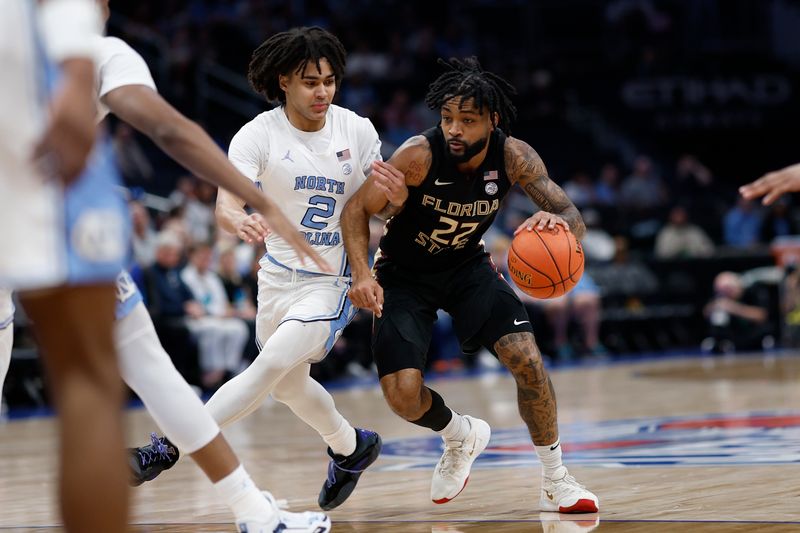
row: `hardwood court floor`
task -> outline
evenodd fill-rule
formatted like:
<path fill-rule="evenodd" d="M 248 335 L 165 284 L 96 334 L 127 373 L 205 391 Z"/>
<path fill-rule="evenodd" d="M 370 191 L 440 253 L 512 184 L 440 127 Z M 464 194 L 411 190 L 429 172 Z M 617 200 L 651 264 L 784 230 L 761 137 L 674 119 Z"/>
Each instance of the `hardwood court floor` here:
<path fill-rule="evenodd" d="M 430 380 L 431 384 L 454 409 L 486 419 L 494 429 L 491 444 L 475 465 L 467 488 L 456 500 L 444 505 L 433 505 L 429 498 L 431 468 L 438 458 L 438 441 L 428 431 L 404 422 L 391 413 L 374 383 L 334 393 L 338 408 L 356 425 L 378 430 L 385 440 L 384 453 L 362 479 L 357 490 L 343 506 L 330 513 L 336 532 L 456 533 L 491 532 L 506 533 L 615 531 L 619 532 L 716 531 L 800 532 L 800 355 L 760 356 L 729 358 L 674 358 L 557 370 L 551 372 L 558 397 L 565 461 L 573 475 L 601 497 L 600 515 L 566 517 L 538 511 L 540 470 L 518 415 L 514 383 L 505 373 L 488 373 L 481 376 Z M 282 406 L 271 402 L 225 432 L 258 485 L 287 500 L 291 510 L 315 509 L 317 494 L 325 476 L 327 458 L 320 438 Z M 55 459 L 54 425 L 51 418 L 12 421 L 0 427 L 0 531 L 59 531 L 53 502 Z M 155 481 L 133 490 L 131 531 L 234 531 L 228 512 L 216 499 L 212 488 L 190 460 L 182 461 Z M 144 443 L 154 424 L 143 410 L 126 413 L 129 443 Z"/>

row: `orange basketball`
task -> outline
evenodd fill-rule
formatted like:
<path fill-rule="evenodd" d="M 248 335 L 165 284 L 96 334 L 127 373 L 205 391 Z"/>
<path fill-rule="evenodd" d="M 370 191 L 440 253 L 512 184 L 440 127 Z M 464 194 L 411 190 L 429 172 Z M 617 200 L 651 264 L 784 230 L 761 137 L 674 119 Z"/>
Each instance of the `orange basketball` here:
<path fill-rule="evenodd" d="M 556 225 L 556 231 L 522 231 L 514 237 L 508 255 L 508 266 L 511 277 L 516 285 L 525 293 L 535 298 L 542 299 L 554 298 L 565 294 L 573 288 L 581 278 L 584 268 L 584 258 L 581 244 L 576 239 L 572 232 L 568 232 Z"/>

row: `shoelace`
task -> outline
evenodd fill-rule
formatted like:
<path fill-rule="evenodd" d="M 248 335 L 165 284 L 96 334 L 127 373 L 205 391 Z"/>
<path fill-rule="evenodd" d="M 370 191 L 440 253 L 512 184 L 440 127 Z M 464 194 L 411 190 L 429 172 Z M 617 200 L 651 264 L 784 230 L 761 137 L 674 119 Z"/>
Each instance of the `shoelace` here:
<path fill-rule="evenodd" d="M 460 469 L 462 463 L 466 461 L 468 455 L 464 448 L 464 443 L 462 442 L 457 446 L 446 446 L 445 451 L 442 457 L 441 464 L 439 471 L 442 476 L 453 477 L 456 470 Z"/>
<path fill-rule="evenodd" d="M 585 490 L 585 486 L 577 482 L 577 480 L 571 475 L 567 473 L 563 478 L 556 480 L 550 480 L 555 484 L 561 483 L 565 483 L 569 486 L 572 491 L 579 490 Z"/>
<path fill-rule="evenodd" d="M 159 439 L 156 433 L 151 433 L 151 445 L 140 449 L 139 451 L 139 455 L 142 465 L 145 466 L 160 459 L 171 460 L 166 446 L 161 439 Z"/>
<path fill-rule="evenodd" d="M 347 473 L 356 474 L 362 473 L 364 470 L 363 468 L 358 470 L 352 469 L 347 469 L 338 465 L 335 460 L 331 460 L 328 466 L 327 483 L 328 487 L 332 486 L 336 481 L 336 470 L 340 470 Z"/>

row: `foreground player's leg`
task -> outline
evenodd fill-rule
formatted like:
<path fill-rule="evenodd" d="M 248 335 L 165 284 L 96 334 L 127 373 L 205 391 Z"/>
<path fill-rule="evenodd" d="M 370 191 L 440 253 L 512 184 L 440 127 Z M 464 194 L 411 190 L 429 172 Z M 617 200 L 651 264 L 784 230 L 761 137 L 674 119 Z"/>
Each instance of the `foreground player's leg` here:
<path fill-rule="evenodd" d="M 331 458 L 328 469 L 328 476 L 322 487 L 318 499 L 319 506 L 325 510 L 330 510 L 342 504 L 353 491 L 362 473 L 379 456 L 382 444 L 380 436 L 374 432 L 352 427 L 336 409 L 333 398 L 317 381 L 310 377 L 310 364 L 302 363 L 290 371 L 276 386 L 272 397 L 288 406 L 302 420 L 317 431 L 328 445 L 328 454 Z"/>
<path fill-rule="evenodd" d="M 159 341 L 151 320 L 143 304 L 139 302 L 129 314 L 116 323 L 115 331 L 122 375 L 126 383 L 136 392 L 160 427 L 164 429 L 177 446 L 165 437 L 158 438 L 153 434 L 151 445 L 133 451 L 130 457 L 136 485 L 156 477 L 160 472 L 173 466 L 178 458 L 178 446 L 190 455 L 206 474 L 220 497 L 232 511 L 239 526 L 246 525 L 248 531 L 273 531 L 281 524 L 300 522 L 312 525 L 324 526 L 329 520 L 320 513 L 290 513 L 278 510 L 271 498 L 260 492 L 238 459 L 201 401 L 177 371 Z M 297 531 L 317 531 L 314 529 L 301 529 Z"/>
<path fill-rule="evenodd" d="M 121 411 L 123 393 L 112 336 L 115 299 L 114 284 L 103 285 L 71 287 L 38 291 L 22 295 L 22 302 L 33 323 L 51 382 L 55 405 L 59 412 L 59 426 L 61 445 L 60 493 L 65 527 L 70 531 L 91 531 L 120 532 L 125 530 L 127 522 L 127 487 Z M 102 504 L 98 505 L 97 494 L 103 495 Z"/>
<path fill-rule="evenodd" d="M 224 384 L 205 405 L 208 411 L 221 426 L 225 426 L 256 410 L 270 393 L 275 391 L 287 376 L 292 375 L 276 395 L 302 419 L 318 431 L 328 445 L 332 459 L 328 477 L 320 494 L 320 506 L 327 510 L 340 505 L 353 491 L 362 471 L 376 459 L 380 449 L 380 437 L 375 433 L 354 428 L 338 412 L 329 393 L 308 375 L 309 367 L 307 360 L 320 358 L 327 339 L 326 323 L 318 327 L 290 320 L 281 325 L 269 339 L 257 358 L 247 369 Z M 136 450 L 149 454 L 158 446 L 150 445 Z M 307 347 L 297 350 L 297 339 L 307 340 Z"/>
<path fill-rule="evenodd" d="M 494 349 L 500 360 L 511 372 L 517 384 L 518 405 L 521 417 L 527 426 L 541 463 L 543 476 L 540 502 L 541 510 L 568 513 L 597 512 L 598 508 L 598 498 L 574 480 L 562 463 L 557 421 L 557 409 L 555 392 L 533 336 L 530 332 L 520 332 L 505 335 L 495 343 Z"/>
<path fill-rule="evenodd" d="M 434 503 L 446 503 L 456 497 L 465 487 L 468 482 L 471 466 L 475 460 L 488 444 L 491 434 L 491 429 L 485 421 L 474 417 L 461 415 L 447 407 L 439 394 L 424 385 L 421 371 L 414 368 L 407 368 L 381 377 L 381 385 L 387 402 L 395 413 L 414 424 L 432 429 L 441 435 L 444 442 L 444 452 L 435 468 L 431 486 L 431 498 Z"/>

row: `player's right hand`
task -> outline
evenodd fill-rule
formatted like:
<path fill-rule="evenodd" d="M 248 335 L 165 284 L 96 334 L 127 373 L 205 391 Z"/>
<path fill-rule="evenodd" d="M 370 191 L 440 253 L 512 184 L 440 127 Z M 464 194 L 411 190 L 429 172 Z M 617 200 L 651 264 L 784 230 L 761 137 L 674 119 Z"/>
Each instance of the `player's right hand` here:
<path fill-rule="evenodd" d="M 353 279 L 348 295 L 354 306 L 365 309 L 370 309 L 376 317 L 381 317 L 384 300 L 383 290 L 379 283 L 370 275 L 362 278 Z"/>
<path fill-rule="evenodd" d="M 374 178 L 374 186 L 383 192 L 390 205 L 398 207 L 404 205 L 408 197 L 409 192 L 405 182 L 405 175 L 391 164 L 377 160 L 372 163 L 372 175 Z"/>
<path fill-rule="evenodd" d="M 247 216 L 238 221 L 236 225 L 236 235 L 242 240 L 247 243 L 259 242 L 264 240 L 269 235 L 270 230 L 263 216 L 258 213 L 254 213 Z"/>
<path fill-rule="evenodd" d="M 758 197 L 764 196 L 762 203 L 765 205 L 770 205 L 782 195 L 788 192 L 795 192 L 800 191 L 800 163 L 769 173 L 756 180 L 739 188 L 739 191 L 743 198 L 750 200 Z"/>

